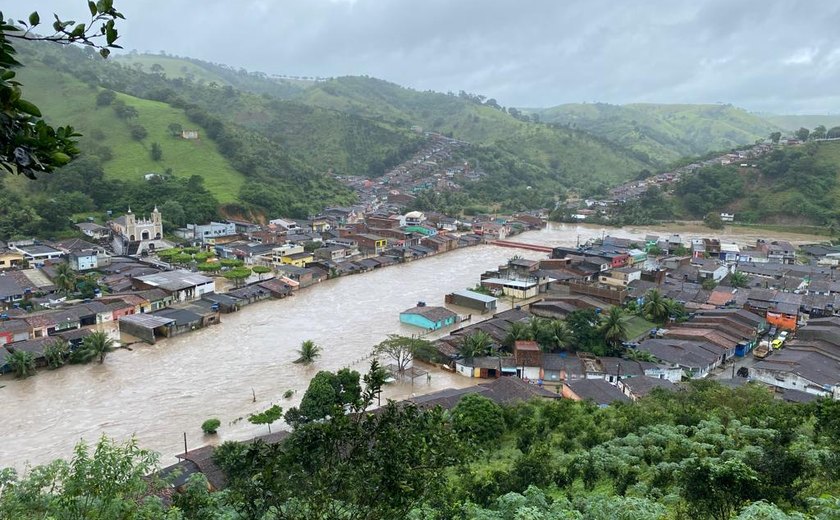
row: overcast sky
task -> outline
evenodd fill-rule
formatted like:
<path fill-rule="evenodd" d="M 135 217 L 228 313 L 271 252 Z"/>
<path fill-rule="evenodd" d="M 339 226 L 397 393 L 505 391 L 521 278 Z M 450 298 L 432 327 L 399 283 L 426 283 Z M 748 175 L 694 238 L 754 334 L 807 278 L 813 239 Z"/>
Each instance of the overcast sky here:
<path fill-rule="evenodd" d="M 164 52 L 272 73 L 311 76 L 370 75 L 422 90 L 467 91 L 493 97 L 506 106 L 550 106 L 570 102 L 604 102 L 731 103 L 755 111 L 783 113 L 840 113 L 840 2 L 765 0 L 543 0 L 114 0 L 127 19 L 118 26 L 125 50 Z M 82 17 L 87 5 L 83 0 L 38 0 L 43 20 L 51 12 Z M 8 9 L 5 15 L 26 16 Z"/>

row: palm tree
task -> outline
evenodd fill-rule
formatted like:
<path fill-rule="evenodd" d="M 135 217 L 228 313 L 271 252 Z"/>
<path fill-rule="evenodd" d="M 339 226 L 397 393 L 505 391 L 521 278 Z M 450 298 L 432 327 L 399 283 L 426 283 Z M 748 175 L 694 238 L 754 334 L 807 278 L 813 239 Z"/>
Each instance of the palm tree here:
<path fill-rule="evenodd" d="M 479 329 L 468 335 L 464 336 L 460 350 L 461 355 L 465 358 L 472 358 L 486 355 L 488 352 L 492 343 L 492 338 L 485 332 Z"/>
<path fill-rule="evenodd" d="M 22 379 L 34 375 L 36 371 L 35 366 L 35 356 L 30 352 L 19 350 L 12 350 L 12 352 L 7 356 L 6 361 L 8 365 L 15 374 L 16 377 Z"/>
<path fill-rule="evenodd" d="M 532 340 L 534 337 L 530 324 L 522 322 L 513 322 L 503 342 L 504 347 L 513 348 L 516 341 L 527 340 Z"/>
<path fill-rule="evenodd" d="M 551 335 L 551 351 L 558 350 L 562 350 L 566 349 L 569 343 L 570 332 L 566 323 L 564 320 L 556 319 L 551 321 L 550 325 Z"/>
<path fill-rule="evenodd" d="M 108 353 L 114 350 L 114 341 L 104 332 L 97 331 L 84 338 L 81 350 L 86 352 L 85 358 L 86 357 L 90 360 L 98 357 L 100 364 L 104 363 L 104 359 Z"/>
<path fill-rule="evenodd" d="M 600 330 L 604 337 L 606 343 L 616 349 L 620 343 L 627 339 L 627 327 L 625 317 L 621 308 L 615 305 L 606 316 L 601 325 Z"/>
<path fill-rule="evenodd" d="M 658 323 L 663 323 L 667 320 L 669 313 L 668 304 L 665 299 L 657 289 L 650 289 L 645 296 L 645 302 L 643 306 L 643 313 L 652 321 Z"/>
<path fill-rule="evenodd" d="M 321 355 L 322 348 L 316 344 L 311 340 L 307 340 L 302 342 L 300 349 L 297 350 L 299 357 L 293 363 L 308 365 L 314 362 L 316 358 Z"/>
<path fill-rule="evenodd" d="M 54 282 L 61 293 L 67 295 L 71 290 L 75 289 L 76 276 L 67 262 L 56 265 Z"/>
<path fill-rule="evenodd" d="M 729 278 L 729 282 L 732 287 L 739 288 L 747 287 L 749 282 L 749 278 L 747 274 L 740 271 L 736 271 L 731 274 Z"/>
<path fill-rule="evenodd" d="M 59 338 L 46 345 L 44 349 L 44 356 L 47 362 L 48 367 L 52 369 L 60 367 L 66 362 L 69 351 L 69 344 L 64 340 Z"/>

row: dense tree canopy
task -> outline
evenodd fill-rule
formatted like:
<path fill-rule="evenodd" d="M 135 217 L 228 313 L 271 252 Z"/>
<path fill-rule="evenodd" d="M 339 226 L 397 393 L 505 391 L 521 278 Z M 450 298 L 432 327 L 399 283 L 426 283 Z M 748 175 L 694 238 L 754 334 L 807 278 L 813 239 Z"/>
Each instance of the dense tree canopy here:
<path fill-rule="evenodd" d="M 93 451 L 81 444 L 72 463 L 56 462 L 22 477 L 9 470 L 0 472 L 0 518 L 167 518 L 171 519 L 332 518 L 365 519 L 391 518 L 560 519 L 632 520 L 697 518 L 749 520 L 830 520 L 840 515 L 840 476 L 837 450 L 840 404 L 827 400 L 805 405 L 777 401 L 763 387 L 749 384 L 732 391 L 711 381 L 692 381 L 678 392 L 656 391 L 639 402 L 599 408 L 592 403 L 543 399 L 503 406 L 472 392 L 450 411 L 420 408 L 410 403 L 390 403 L 373 413 L 364 411 L 375 399 L 374 387 L 354 388 L 352 397 L 335 399 L 335 375 L 326 373 L 309 390 L 332 396 L 323 401 L 331 412 L 320 420 L 299 423 L 282 444 L 227 442 L 217 448 L 214 457 L 229 479 L 226 491 L 209 494 L 203 476 L 193 477 L 183 493 L 175 493 L 172 508 L 156 497 L 162 483 L 142 477 L 151 473 L 156 458 L 131 443 L 122 446 L 103 439 Z M 348 373 L 346 383 L 359 383 L 358 374 Z"/>

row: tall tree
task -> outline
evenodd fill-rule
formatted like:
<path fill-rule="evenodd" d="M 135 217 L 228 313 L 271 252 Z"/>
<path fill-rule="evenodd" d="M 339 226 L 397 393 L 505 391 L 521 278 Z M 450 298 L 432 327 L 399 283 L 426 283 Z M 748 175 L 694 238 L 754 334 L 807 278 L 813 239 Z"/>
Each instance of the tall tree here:
<path fill-rule="evenodd" d="M 611 355 L 621 351 L 621 343 L 627 340 L 628 332 L 626 318 L 620 306 L 613 306 L 603 320 L 600 329 L 606 343 L 612 350 Z"/>
<path fill-rule="evenodd" d="M 76 283 L 76 275 L 67 262 L 56 265 L 54 282 L 59 291 L 65 295 L 65 296 L 75 289 Z"/>
<path fill-rule="evenodd" d="M 645 315 L 647 317 L 652 321 L 660 324 L 665 322 L 669 316 L 667 303 L 661 293 L 656 289 L 651 289 L 646 293 L 644 303 L 642 308 Z"/>
<path fill-rule="evenodd" d="M 471 358 L 483 356 L 489 354 L 493 342 L 491 336 L 482 330 L 478 329 L 471 333 L 462 337 L 462 341 L 460 349 L 461 355 L 465 358 Z"/>
<path fill-rule="evenodd" d="M 529 340 L 533 340 L 534 338 L 533 328 L 528 323 L 522 322 L 513 322 L 502 344 L 507 348 L 512 349 L 516 341 Z"/>
<path fill-rule="evenodd" d="M 797 130 L 794 134 L 797 139 L 802 141 L 806 141 L 810 135 L 810 131 L 806 128 L 802 127 L 801 128 Z"/>

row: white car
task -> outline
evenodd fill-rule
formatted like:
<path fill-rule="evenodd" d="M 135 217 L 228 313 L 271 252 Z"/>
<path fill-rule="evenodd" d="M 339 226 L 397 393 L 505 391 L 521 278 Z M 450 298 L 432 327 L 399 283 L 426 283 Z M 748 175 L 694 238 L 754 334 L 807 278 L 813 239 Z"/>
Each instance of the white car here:
<path fill-rule="evenodd" d="M 789 333 L 788 331 L 782 331 L 777 338 L 783 342 L 786 341 L 787 337 L 788 337 Z"/>

